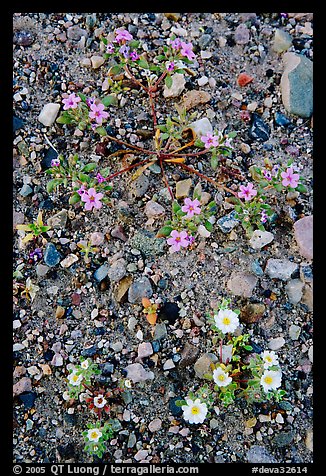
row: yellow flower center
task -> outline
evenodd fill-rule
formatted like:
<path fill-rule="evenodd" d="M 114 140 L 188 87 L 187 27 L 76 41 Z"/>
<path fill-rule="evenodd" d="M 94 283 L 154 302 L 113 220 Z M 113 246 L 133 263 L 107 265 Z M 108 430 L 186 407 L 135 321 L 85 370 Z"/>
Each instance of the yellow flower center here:
<path fill-rule="evenodd" d="M 95 431 L 94 430 L 91 434 L 91 438 L 94 439 L 96 439 L 98 437 L 98 433 Z"/>
<path fill-rule="evenodd" d="M 72 379 L 75 383 L 78 379 L 78 376 L 76 375 L 75 374 L 72 378 Z"/>
<path fill-rule="evenodd" d="M 266 359 L 267 362 L 272 362 L 272 358 L 269 356 L 267 356 Z"/>
<path fill-rule="evenodd" d="M 93 196 L 89 196 L 89 200 L 91 201 L 95 201 L 95 197 Z"/>
<path fill-rule="evenodd" d="M 229 325 L 231 322 L 230 318 L 226 317 L 224 317 L 222 322 L 223 322 L 224 325 Z"/>
<path fill-rule="evenodd" d="M 192 407 L 191 412 L 193 415 L 196 415 L 200 413 L 200 411 L 198 407 L 197 406 L 193 406 L 195 407 Z"/>
<path fill-rule="evenodd" d="M 268 376 L 266 376 L 264 380 L 266 384 L 270 385 L 273 381 L 272 377 Z"/>
<path fill-rule="evenodd" d="M 225 375 L 224 374 L 220 374 L 218 377 L 218 378 L 220 381 L 224 381 L 225 379 Z"/>

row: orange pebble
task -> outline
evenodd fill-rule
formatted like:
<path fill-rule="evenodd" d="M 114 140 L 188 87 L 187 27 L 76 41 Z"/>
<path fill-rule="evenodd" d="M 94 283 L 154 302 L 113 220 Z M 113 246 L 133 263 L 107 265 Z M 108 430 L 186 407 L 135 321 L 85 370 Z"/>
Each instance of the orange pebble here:
<path fill-rule="evenodd" d="M 245 86 L 251 82 L 253 81 L 253 77 L 252 77 L 245 73 L 240 73 L 237 79 L 237 82 L 240 87 L 244 87 Z"/>

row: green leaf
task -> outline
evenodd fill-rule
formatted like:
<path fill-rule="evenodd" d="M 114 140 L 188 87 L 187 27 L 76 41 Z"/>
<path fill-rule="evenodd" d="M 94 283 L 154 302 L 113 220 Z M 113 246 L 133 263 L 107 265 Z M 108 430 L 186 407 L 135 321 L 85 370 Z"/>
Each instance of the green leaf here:
<path fill-rule="evenodd" d="M 107 135 L 107 131 L 106 130 L 103 126 L 100 126 L 95 129 L 95 130 L 98 134 L 102 136 L 106 136 Z"/>
<path fill-rule="evenodd" d="M 180 209 L 181 211 L 181 206 L 179 205 L 177 201 L 174 201 L 172 204 L 172 209 L 173 213 L 177 213 Z"/>
<path fill-rule="evenodd" d="M 174 73 L 177 73 L 184 74 L 185 70 L 184 72 L 184 69 L 178 69 L 174 70 Z"/>
<path fill-rule="evenodd" d="M 47 186 L 46 188 L 48 193 L 51 193 L 58 185 L 62 183 L 62 179 L 60 178 L 50 180 L 47 184 Z"/>
<path fill-rule="evenodd" d="M 161 68 L 160 67 L 155 65 L 151 65 L 150 67 L 149 65 L 149 69 L 152 71 L 161 71 Z"/>
<path fill-rule="evenodd" d="M 57 123 L 62 124 L 71 124 L 72 120 L 72 118 L 71 117 L 64 114 L 63 114 L 59 116 L 56 120 Z"/>
<path fill-rule="evenodd" d="M 253 349 L 253 347 L 249 345 L 247 345 L 243 346 L 244 349 L 248 351 L 252 351 Z"/>
<path fill-rule="evenodd" d="M 88 163 L 90 164 L 86 164 L 81 170 L 81 172 L 89 173 L 90 172 L 94 170 L 97 166 L 97 164 L 95 163 Z"/>
<path fill-rule="evenodd" d="M 194 143 L 195 146 L 198 147 L 204 147 L 204 141 L 203 143 L 200 139 L 196 139 L 196 141 Z"/>
<path fill-rule="evenodd" d="M 173 227 L 169 226 L 163 226 L 157 233 L 156 237 L 166 237 L 170 236 L 171 233 L 173 229 Z"/>
<path fill-rule="evenodd" d="M 108 42 L 107 38 L 103 37 L 101 37 L 101 41 L 105 44 L 103 45 L 107 45 L 108 43 Z"/>
<path fill-rule="evenodd" d="M 168 133 L 164 133 L 160 135 L 160 138 L 163 140 L 165 140 L 169 138 L 169 134 Z"/>
<path fill-rule="evenodd" d="M 80 195 L 76 192 L 74 192 L 69 199 L 69 204 L 72 205 L 78 203 L 81 199 Z"/>
<path fill-rule="evenodd" d="M 83 182 L 88 182 L 90 179 L 91 178 L 87 175 L 81 172 L 78 175 L 79 179 Z"/>
<path fill-rule="evenodd" d="M 165 84 L 167 88 L 171 88 L 172 84 L 173 80 L 172 82 L 172 79 L 170 75 L 167 75 L 165 79 Z"/>
<path fill-rule="evenodd" d="M 307 191 L 306 187 L 302 184 L 298 184 L 298 185 L 295 190 L 301 193 L 306 193 Z"/>
<path fill-rule="evenodd" d="M 210 232 L 214 231 L 213 230 L 213 226 L 208 220 L 206 221 L 205 221 L 204 225 L 206 229 Z"/>
<path fill-rule="evenodd" d="M 116 95 L 109 95 L 107 96 L 103 97 L 101 101 L 103 105 L 107 107 L 111 105 L 116 105 L 118 104 L 118 100 Z"/>
<path fill-rule="evenodd" d="M 193 61 L 192 61 L 187 58 L 184 58 L 183 56 L 182 61 L 183 62 L 187 64 L 193 64 Z"/>
<path fill-rule="evenodd" d="M 128 47 L 129 46 L 131 50 L 134 49 L 138 48 L 138 47 L 140 43 L 140 41 L 134 39 L 132 40 L 128 43 Z"/>
<path fill-rule="evenodd" d="M 274 187 L 278 192 L 281 192 L 283 189 L 283 185 L 280 183 L 276 183 L 275 182 Z"/>
<path fill-rule="evenodd" d="M 100 170 L 100 174 L 104 177 L 107 178 L 110 173 L 110 169 L 111 168 L 107 167 L 105 168 L 104 168 Z"/>
<path fill-rule="evenodd" d="M 213 170 L 216 170 L 218 166 L 219 161 L 217 156 L 213 156 L 211 157 L 211 161 L 210 163 Z"/>
<path fill-rule="evenodd" d="M 237 133 L 236 131 L 233 131 L 227 134 L 228 138 L 232 138 L 236 137 Z"/>
<path fill-rule="evenodd" d="M 157 61 L 161 61 L 166 60 L 166 56 L 164 55 L 159 55 L 155 58 Z"/>
<path fill-rule="evenodd" d="M 176 400 L 175 403 L 176 406 L 180 407 L 188 404 L 186 402 L 185 400 Z"/>
<path fill-rule="evenodd" d="M 109 74 L 114 76 L 118 74 L 119 74 L 122 69 L 120 66 L 121 65 L 116 65 L 112 66 L 109 70 Z"/>
<path fill-rule="evenodd" d="M 85 104 L 87 99 L 86 95 L 82 94 L 83 93 L 78 93 L 78 95 Z"/>
<path fill-rule="evenodd" d="M 147 61 L 143 58 L 141 58 L 135 62 L 137 63 L 139 67 L 146 69 L 149 69 L 149 65 Z"/>

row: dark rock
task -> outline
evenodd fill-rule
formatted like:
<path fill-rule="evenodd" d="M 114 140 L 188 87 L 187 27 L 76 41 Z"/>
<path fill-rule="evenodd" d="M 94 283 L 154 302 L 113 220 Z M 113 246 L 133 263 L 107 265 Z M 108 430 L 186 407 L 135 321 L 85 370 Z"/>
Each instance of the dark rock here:
<path fill-rule="evenodd" d="M 74 444 L 70 443 L 69 443 L 65 445 L 58 445 L 57 449 L 62 459 L 63 458 L 69 459 L 74 457 L 75 455 L 75 448 Z"/>
<path fill-rule="evenodd" d="M 64 419 L 66 423 L 72 426 L 75 426 L 78 422 L 77 415 L 75 414 L 71 414 L 65 413 L 64 415 Z"/>
<path fill-rule="evenodd" d="M 60 254 L 52 243 L 48 243 L 46 246 L 44 253 L 44 261 L 47 266 L 53 267 L 57 265 L 60 261 L 61 260 L 61 256 Z"/>
<path fill-rule="evenodd" d="M 30 46 L 35 40 L 35 36 L 33 32 L 26 30 L 19 30 L 14 32 L 13 37 L 13 42 L 15 45 L 22 46 Z"/>
<path fill-rule="evenodd" d="M 44 356 L 45 361 L 50 361 L 52 360 L 54 355 L 54 351 L 50 349 L 46 350 L 43 354 L 43 358 Z"/>
<path fill-rule="evenodd" d="M 24 121 L 18 117 L 17 116 L 13 116 L 13 131 L 14 133 L 18 130 L 23 127 L 24 123 Z"/>
<path fill-rule="evenodd" d="M 166 302 L 162 307 L 159 312 L 159 317 L 160 315 L 161 320 L 166 320 L 170 323 L 169 324 L 173 325 L 179 317 L 179 315 L 180 309 L 178 305 L 174 303 Z"/>
<path fill-rule="evenodd" d="M 198 348 L 191 344 L 187 342 L 184 347 L 181 353 L 181 358 L 179 364 L 179 368 L 182 368 L 187 367 L 195 362 L 198 356 L 200 351 L 199 348 Z"/>
<path fill-rule="evenodd" d="M 281 432 L 276 435 L 273 440 L 273 442 L 276 446 L 280 447 L 287 446 L 291 444 L 295 436 L 295 435 L 294 431 L 291 431 L 287 432 Z"/>
<path fill-rule="evenodd" d="M 114 364 L 110 362 L 105 362 L 102 367 L 101 372 L 103 376 L 110 376 L 114 371 Z"/>
<path fill-rule="evenodd" d="M 51 168 L 51 162 L 52 160 L 57 158 L 58 157 L 58 153 L 51 147 L 50 147 L 45 154 L 45 155 L 41 162 L 41 166 L 42 170 L 46 170 L 50 168 Z"/>
<path fill-rule="evenodd" d="M 19 395 L 19 398 L 24 405 L 25 409 L 29 409 L 33 408 L 35 400 L 37 396 L 38 395 L 34 392 L 24 392 Z"/>
<path fill-rule="evenodd" d="M 53 210 L 54 208 L 54 204 L 51 199 L 47 199 L 41 202 L 40 201 L 39 208 L 42 209 L 49 210 Z"/>
<path fill-rule="evenodd" d="M 169 400 L 169 409 L 171 412 L 173 416 L 178 417 L 182 415 L 183 413 L 183 411 L 181 407 L 177 406 L 175 402 L 178 400 L 182 400 L 181 399 L 180 397 L 174 397 Z"/>
<path fill-rule="evenodd" d="M 269 139 L 270 133 L 270 129 L 269 125 L 264 122 L 260 115 L 256 113 L 252 113 L 251 118 L 251 126 L 249 132 L 250 137 L 253 139 L 265 142 Z"/>
<path fill-rule="evenodd" d="M 155 340 L 151 342 L 153 350 L 154 353 L 158 352 L 160 350 L 161 346 L 160 342 L 156 340 Z"/>
<path fill-rule="evenodd" d="M 210 34 L 204 33 L 198 40 L 198 44 L 201 49 L 205 48 L 207 46 L 211 43 L 212 39 L 212 36 Z"/>
<path fill-rule="evenodd" d="M 274 117 L 275 119 L 275 123 L 280 126 L 286 127 L 291 124 L 291 121 L 284 115 L 278 112 L 276 112 Z"/>
<path fill-rule="evenodd" d="M 246 305 L 245 305 L 243 309 L 241 310 L 240 319 L 241 321 L 246 323 L 247 324 L 251 324 L 259 321 L 263 316 L 267 307 L 264 304 L 260 303 L 250 303 Z"/>
<path fill-rule="evenodd" d="M 94 344 L 94 345 L 88 348 L 84 349 L 81 353 L 81 355 L 87 358 L 87 357 L 91 357 L 98 353 L 99 349 L 98 349 L 96 344 Z"/>

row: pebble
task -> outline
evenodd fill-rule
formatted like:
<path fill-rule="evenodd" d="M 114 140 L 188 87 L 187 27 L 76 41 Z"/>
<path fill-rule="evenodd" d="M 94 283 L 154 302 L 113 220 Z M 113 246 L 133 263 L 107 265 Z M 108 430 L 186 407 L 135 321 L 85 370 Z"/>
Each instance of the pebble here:
<path fill-rule="evenodd" d="M 156 238 L 154 233 L 147 230 L 140 229 L 140 230 L 136 232 L 134 236 L 130 240 L 130 246 L 135 249 L 140 251 L 146 258 L 153 257 L 160 255 L 165 253 L 165 248 L 166 240 L 163 238 Z"/>
<path fill-rule="evenodd" d="M 187 111 L 202 104 L 205 104 L 210 101 L 211 97 L 211 96 L 207 91 L 195 90 L 191 90 L 184 94 L 183 97 L 183 105 L 186 110 Z"/>
<path fill-rule="evenodd" d="M 22 128 L 24 124 L 24 121 L 20 118 L 16 117 L 18 116 L 13 116 L 13 131 L 14 133 L 18 130 Z"/>
<path fill-rule="evenodd" d="M 176 401 L 181 400 L 181 398 L 179 397 L 174 397 L 169 400 L 169 409 L 173 416 L 178 417 L 180 417 L 183 413 L 183 411 L 181 407 L 176 405 Z"/>
<path fill-rule="evenodd" d="M 88 34 L 87 30 L 81 28 L 77 25 L 72 25 L 74 26 L 70 26 L 67 30 L 67 37 L 75 41 L 79 41 L 82 37 L 83 36 L 86 38 L 88 38 Z"/>
<path fill-rule="evenodd" d="M 180 309 L 178 305 L 175 303 L 171 302 L 167 302 L 160 308 L 159 313 L 160 318 L 162 321 L 167 320 L 170 325 L 173 325 L 179 318 Z"/>
<path fill-rule="evenodd" d="M 78 256 L 77 256 L 74 254 L 69 254 L 66 258 L 62 260 L 60 264 L 63 268 L 67 268 L 71 266 L 73 264 L 79 260 Z"/>
<path fill-rule="evenodd" d="M 34 404 L 35 401 L 37 397 L 37 393 L 29 391 L 19 395 L 19 398 L 23 404 L 25 409 L 28 410 L 33 408 Z"/>
<path fill-rule="evenodd" d="M 163 370 L 169 370 L 175 368 L 175 365 L 172 359 L 169 359 L 165 361 L 163 365 Z"/>
<path fill-rule="evenodd" d="M 141 461 L 145 460 L 149 453 L 149 452 L 150 451 L 141 449 L 134 455 L 134 459 L 141 462 Z"/>
<path fill-rule="evenodd" d="M 248 43 L 250 39 L 250 32 L 246 24 L 245 23 L 241 23 L 236 29 L 234 35 L 234 40 L 237 44 L 242 45 L 244 45 Z"/>
<path fill-rule="evenodd" d="M 215 354 L 211 353 L 205 353 L 195 362 L 194 367 L 195 372 L 198 378 L 199 378 L 203 379 L 205 374 L 213 372 L 211 371 L 210 365 L 218 360 Z"/>
<path fill-rule="evenodd" d="M 254 78 L 246 73 L 240 73 L 237 78 L 237 84 L 241 87 L 243 87 L 247 85 L 252 82 Z"/>
<path fill-rule="evenodd" d="M 306 433 L 305 444 L 308 450 L 312 452 L 313 450 L 313 431 L 309 429 Z"/>
<path fill-rule="evenodd" d="M 141 303 L 143 297 L 151 298 L 153 293 L 152 285 L 151 284 L 149 280 L 146 276 L 143 276 L 132 283 L 128 291 L 128 301 L 133 304 L 137 303 Z"/>
<path fill-rule="evenodd" d="M 110 281 L 115 282 L 121 281 L 121 279 L 125 277 L 127 272 L 126 269 L 126 264 L 125 260 L 122 258 L 114 262 L 108 271 L 108 276 L 110 280 Z"/>
<path fill-rule="evenodd" d="M 156 432 L 160 430 L 162 426 L 162 420 L 158 418 L 156 418 L 149 423 L 148 427 L 149 431 L 154 432 Z"/>
<path fill-rule="evenodd" d="M 254 230 L 254 231 L 250 240 L 249 241 L 251 247 L 256 250 L 259 250 L 265 246 L 273 241 L 274 237 L 274 235 L 268 231 Z"/>
<path fill-rule="evenodd" d="M 313 363 L 313 346 L 311 346 L 308 351 L 308 357 L 311 363 Z"/>
<path fill-rule="evenodd" d="M 44 261 L 47 266 L 52 267 L 56 266 L 59 263 L 61 259 L 61 255 L 60 254 L 57 250 L 53 243 L 47 243 L 44 253 Z"/>
<path fill-rule="evenodd" d="M 275 119 L 275 123 L 280 126 L 286 127 L 290 125 L 291 123 L 290 119 L 287 118 L 284 114 L 277 112 L 275 112 L 274 119 Z"/>
<path fill-rule="evenodd" d="M 285 339 L 282 337 L 275 337 L 277 338 L 272 338 L 268 343 L 268 347 L 269 349 L 274 351 L 278 350 L 282 347 L 283 347 L 285 343 Z"/>
<path fill-rule="evenodd" d="M 287 32 L 281 29 L 276 29 L 273 40 L 272 46 L 272 50 L 278 53 L 281 53 L 288 50 L 292 44 L 292 39 L 291 35 Z"/>
<path fill-rule="evenodd" d="M 189 366 L 193 364 L 196 360 L 198 356 L 200 351 L 199 348 L 193 345 L 188 342 L 187 341 L 181 353 L 181 358 L 179 362 L 179 368 L 184 368 Z"/>
<path fill-rule="evenodd" d="M 171 75 L 172 83 L 171 87 L 169 89 L 166 85 L 164 86 L 163 95 L 166 98 L 172 98 L 180 96 L 185 87 L 186 82 L 183 74 L 179 73 L 174 73 L 176 74 Z"/>
<path fill-rule="evenodd" d="M 33 193 L 33 189 L 27 184 L 24 184 L 20 190 L 19 192 L 21 196 L 26 197 L 31 194 Z"/>
<path fill-rule="evenodd" d="M 22 377 L 17 383 L 13 385 L 13 396 L 15 396 L 19 395 L 24 392 L 27 392 L 32 390 L 32 383 L 31 379 L 27 377 Z"/>
<path fill-rule="evenodd" d="M 45 105 L 44 106 L 41 112 L 38 117 L 39 122 L 40 122 L 45 126 L 51 126 L 55 121 L 57 116 L 60 109 L 60 104 L 54 103 L 49 103 Z"/>
<path fill-rule="evenodd" d="M 124 369 L 127 373 L 127 378 L 133 381 L 133 383 L 141 382 L 150 379 L 154 379 L 154 374 L 152 371 L 148 371 L 139 363 L 134 363 L 129 365 Z"/>
<path fill-rule="evenodd" d="M 102 56 L 94 55 L 90 58 L 91 61 L 91 65 L 93 69 L 97 69 L 101 67 L 104 64 L 105 60 Z"/>
<path fill-rule="evenodd" d="M 136 197 L 139 198 L 145 195 L 149 187 L 150 183 L 148 178 L 146 175 L 142 174 L 137 179 L 132 182 L 130 189 L 131 193 Z"/>
<path fill-rule="evenodd" d="M 107 276 L 109 271 L 110 267 L 108 263 L 106 263 L 102 265 L 94 272 L 94 278 L 99 282 L 103 281 Z"/>
<path fill-rule="evenodd" d="M 165 324 L 166 323 L 157 323 L 155 327 L 153 338 L 154 341 L 159 341 L 160 340 L 165 339 L 167 336 L 167 328 Z M 154 344 L 154 342 L 153 341 L 153 346 Z"/>
<path fill-rule="evenodd" d="M 250 137 L 259 141 L 263 141 L 264 142 L 268 140 L 270 135 L 270 128 L 268 124 L 264 122 L 260 115 L 256 113 L 252 113 L 251 118 L 251 126 L 249 132 Z"/>
<path fill-rule="evenodd" d="M 189 179 L 182 180 L 177 182 L 176 185 L 176 198 L 184 198 L 189 196 L 191 185 L 192 187 L 192 181 L 189 177 Z"/>
<path fill-rule="evenodd" d="M 239 220 L 235 218 L 236 214 L 235 210 L 233 210 L 233 211 L 217 220 L 216 223 L 217 225 L 223 233 L 228 233 L 241 222 Z"/>
<path fill-rule="evenodd" d="M 58 156 L 58 154 L 51 146 L 46 152 L 41 162 L 41 164 L 42 170 L 46 170 L 51 167 L 51 164 L 52 160 L 57 158 Z"/>
<path fill-rule="evenodd" d="M 145 215 L 149 218 L 156 218 L 164 215 L 165 214 L 165 210 L 163 206 L 158 203 L 154 201 L 151 200 L 147 202 L 144 211 Z"/>
<path fill-rule="evenodd" d="M 278 259 L 270 258 L 267 262 L 265 269 L 265 273 L 271 278 L 276 279 L 286 280 L 285 281 L 290 279 L 292 274 L 297 270 L 298 266 L 297 264 L 292 262 L 287 259 Z"/>
<path fill-rule="evenodd" d="M 121 225 L 117 225 L 110 232 L 112 237 L 119 239 L 124 242 L 126 242 L 128 239 L 125 234 L 122 226 Z"/>
<path fill-rule="evenodd" d="M 213 133 L 213 128 L 211 123 L 207 117 L 205 117 L 200 119 L 189 124 L 189 127 L 192 128 L 195 133 L 199 138 L 203 135 L 205 135 Z"/>
<path fill-rule="evenodd" d="M 67 211 L 66 209 L 62 209 L 62 210 L 51 217 L 47 220 L 48 225 L 55 229 L 60 229 L 64 230 L 66 226 L 68 215 Z"/>
<path fill-rule="evenodd" d="M 289 335 L 292 340 L 298 340 L 301 332 L 301 327 L 294 324 L 292 324 L 289 329 Z"/>
<path fill-rule="evenodd" d="M 244 306 L 245 307 L 241 309 L 240 318 L 241 321 L 246 323 L 247 324 L 251 324 L 259 321 L 263 316 L 266 310 L 266 306 L 264 304 L 260 303 L 248 303 L 248 304 Z"/>
<path fill-rule="evenodd" d="M 204 33 L 206 34 L 201 35 L 198 40 L 198 45 L 200 48 L 204 48 L 209 45 L 212 41 L 212 36 L 210 34 Z"/>
<path fill-rule="evenodd" d="M 125 276 L 118 284 L 115 290 L 114 291 L 114 295 L 117 302 L 123 302 L 127 297 L 127 293 L 131 284 L 133 280 L 132 276 Z"/>
<path fill-rule="evenodd" d="M 138 357 L 141 359 L 149 356 L 153 354 L 153 348 L 151 343 L 149 342 L 143 342 L 138 345 Z"/>
<path fill-rule="evenodd" d="M 263 463 L 277 463 L 277 461 L 273 455 L 267 450 L 265 446 L 254 445 L 253 444 L 247 452 L 246 456 L 248 463 L 252 463 L 256 464 Z"/>
<path fill-rule="evenodd" d="M 284 69 L 280 84 L 283 104 L 286 110 L 291 114 L 308 119 L 312 114 L 313 110 L 313 63 L 305 55 L 288 52 L 283 55 Z"/>
<path fill-rule="evenodd" d="M 197 82 L 200 87 L 205 85 L 208 84 L 208 78 L 207 76 L 204 76 L 200 77 L 197 81 Z"/>
<path fill-rule="evenodd" d="M 20 46 L 30 46 L 35 40 L 35 34 L 31 31 L 21 29 L 14 32 L 13 37 L 13 44 Z"/>
<path fill-rule="evenodd" d="M 293 279 L 288 281 L 285 287 L 285 290 L 287 294 L 290 303 L 295 305 L 299 303 L 302 297 L 304 284 L 300 279 Z"/>
<path fill-rule="evenodd" d="M 273 443 L 278 447 L 282 447 L 287 446 L 291 444 L 295 436 L 295 434 L 293 430 L 286 432 L 281 432 L 275 435 L 275 436 L 273 439 Z"/>
<path fill-rule="evenodd" d="M 82 352 L 81 351 L 81 355 L 87 358 L 88 357 L 92 357 L 98 352 L 98 348 L 96 344 L 93 345 L 87 348 L 84 348 Z"/>
<path fill-rule="evenodd" d="M 299 249 L 300 254 L 309 261 L 313 259 L 313 216 L 309 215 L 302 218 L 295 222 L 293 226 L 294 231 L 294 235 Z"/>
<path fill-rule="evenodd" d="M 227 283 L 227 287 L 232 294 L 243 297 L 251 297 L 253 291 L 258 281 L 257 277 L 252 274 L 245 272 L 233 272 L 230 278 Z"/>

